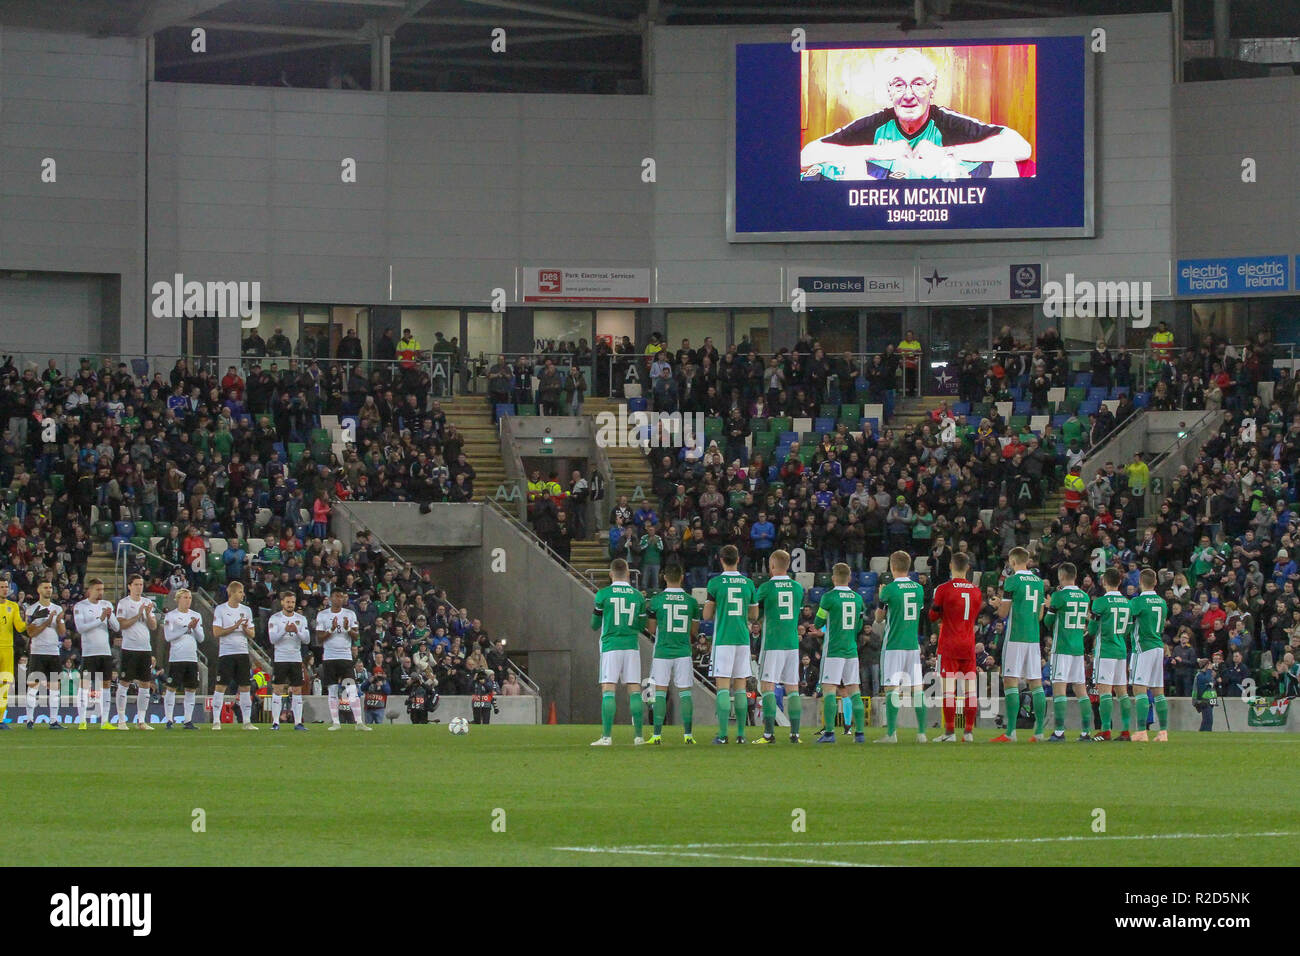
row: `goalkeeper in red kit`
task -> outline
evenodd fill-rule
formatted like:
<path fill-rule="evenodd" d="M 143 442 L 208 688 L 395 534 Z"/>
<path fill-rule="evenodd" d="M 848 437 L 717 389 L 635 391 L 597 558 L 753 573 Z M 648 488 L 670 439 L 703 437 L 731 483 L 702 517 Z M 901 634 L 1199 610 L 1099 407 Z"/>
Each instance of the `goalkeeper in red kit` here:
<path fill-rule="evenodd" d="M 979 703 L 976 679 L 974 626 L 983 605 L 983 596 L 979 588 L 968 579 L 970 559 L 963 551 L 952 554 L 949 563 L 950 579 L 936 588 L 929 613 L 930 619 L 940 623 L 938 647 L 940 676 L 942 680 L 944 731 L 934 742 L 952 742 L 956 740 L 957 689 L 958 677 L 962 681 L 965 698 L 963 711 L 964 723 L 963 741 L 974 741 L 973 731 L 978 715 Z"/>

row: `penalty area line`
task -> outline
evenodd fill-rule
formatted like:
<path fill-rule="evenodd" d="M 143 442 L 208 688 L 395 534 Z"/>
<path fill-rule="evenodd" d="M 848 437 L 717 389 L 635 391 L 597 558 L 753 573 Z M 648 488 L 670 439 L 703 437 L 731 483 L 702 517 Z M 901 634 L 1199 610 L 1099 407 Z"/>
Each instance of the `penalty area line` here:
<path fill-rule="evenodd" d="M 640 852 L 656 850 L 680 851 L 714 849 L 763 849 L 825 847 L 871 847 L 957 845 L 1024 844 L 1078 842 L 1163 840 L 1180 839 L 1220 839 L 1292 836 L 1300 835 L 1300 831 L 1260 831 L 1255 832 L 1207 833 L 1174 833 L 1125 835 L 1121 834 L 994 838 L 873 840 L 867 841 L 798 841 L 730 843 L 645 844 L 616 847 L 558 847 L 553 849 L 580 852 Z"/>
<path fill-rule="evenodd" d="M 711 859 L 744 862 L 763 862 L 805 865 L 840 867 L 876 867 L 881 865 L 875 864 L 847 861 L 724 853 L 715 853 L 669 848 L 658 849 L 638 847 L 552 847 L 556 851 L 595 854 L 606 854 Z M 727 844 L 711 844 L 707 846 L 726 847 L 731 845 Z M 774 844 L 779 847 L 785 844 Z"/>

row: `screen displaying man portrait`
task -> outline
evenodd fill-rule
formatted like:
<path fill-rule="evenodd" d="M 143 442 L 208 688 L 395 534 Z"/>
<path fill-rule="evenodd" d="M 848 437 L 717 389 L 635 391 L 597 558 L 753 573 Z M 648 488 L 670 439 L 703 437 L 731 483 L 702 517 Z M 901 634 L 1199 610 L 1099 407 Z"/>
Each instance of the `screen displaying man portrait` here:
<path fill-rule="evenodd" d="M 805 180 L 940 180 L 1032 177 L 1036 175 L 1036 47 L 1032 44 L 807 50 L 802 53 L 800 106 L 801 118 L 800 177 Z"/>

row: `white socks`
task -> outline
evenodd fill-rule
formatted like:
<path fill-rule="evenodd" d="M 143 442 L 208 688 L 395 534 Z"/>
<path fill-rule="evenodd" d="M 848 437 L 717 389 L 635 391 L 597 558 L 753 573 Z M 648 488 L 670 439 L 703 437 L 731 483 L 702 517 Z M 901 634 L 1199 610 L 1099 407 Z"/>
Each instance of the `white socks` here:
<path fill-rule="evenodd" d="M 196 693 L 193 689 L 184 691 L 183 714 L 183 723 L 191 723 L 196 699 Z"/>
<path fill-rule="evenodd" d="M 58 686 L 54 684 L 50 684 L 47 688 L 49 713 L 51 722 L 55 723 L 59 722 L 60 692 Z"/>
<path fill-rule="evenodd" d="M 214 691 L 212 698 L 212 716 L 213 723 L 219 724 L 221 721 L 221 714 L 224 704 L 224 693 L 220 691 Z"/>
<path fill-rule="evenodd" d="M 281 695 L 273 693 L 272 697 L 271 716 L 273 725 L 277 725 L 280 723 L 281 707 L 281 703 L 282 699 Z"/>
<path fill-rule="evenodd" d="M 26 710 L 27 722 L 30 724 L 34 722 L 38 701 L 38 690 L 34 687 L 29 687 L 27 691 L 26 702 Z"/>
<path fill-rule="evenodd" d="M 291 698 L 293 715 L 295 726 L 302 724 L 304 702 L 303 697 L 300 693 L 294 693 Z"/>
<path fill-rule="evenodd" d="M 333 724 L 337 725 L 340 724 L 339 702 L 339 690 L 338 685 L 331 685 L 328 690 L 328 708 Z"/>
<path fill-rule="evenodd" d="M 126 720 L 126 708 L 129 695 L 129 685 L 120 682 L 119 684 L 116 696 L 117 712 L 117 721 L 119 725 L 125 724 Z"/>
<path fill-rule="evenodd" d="M 245 724 L 251 724 L 252 720 L 252 698 L 251 691 L 241 691 L 239 695 L 239 699 L 242 715 L 242 722 Z"/>
<path fill-rule="evenodd" d="M 175 691 L 169 689 L 164 692 L 164 723 L 173 722 L 175 711 L 175 706 L 176 696 Z"/>
<path fill-rule="evenodd" d="M 100 724 L 104 724 L 108 722 L 111 705 L 108 686 L 101 686 L 97 694 L 97 712 Z"/>
<path fill-rule="evenodd" d="M 143 688 L 137 688 L 137 722 L 142 723 L 148 723 L 148 712 L 151 693 L 150 690 Z"/>
<path fill-rule="evenodd" d="M 83 685 L 77 689 L 77 719 L 78 723 L 83 723 L 87 722 L 88 703 L 88 689 Z"/>

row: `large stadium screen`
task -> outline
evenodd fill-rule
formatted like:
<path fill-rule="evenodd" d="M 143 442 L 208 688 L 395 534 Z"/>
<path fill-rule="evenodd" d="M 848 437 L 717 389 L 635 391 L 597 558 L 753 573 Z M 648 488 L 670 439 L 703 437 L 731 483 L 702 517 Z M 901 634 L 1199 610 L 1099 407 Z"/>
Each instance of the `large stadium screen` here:
<path fill-rule="evenodd" d="M 966 238 L 1077 237 L 1093 235 L 1091 65 L 1085 36 L 966 40 L 901 46 L 895 43 L 815 45 L 796 51 L 788 43 L 738 44 L 735 51 L 734 134 L 727 234 L 732 241 L 798 241 Z"/>

